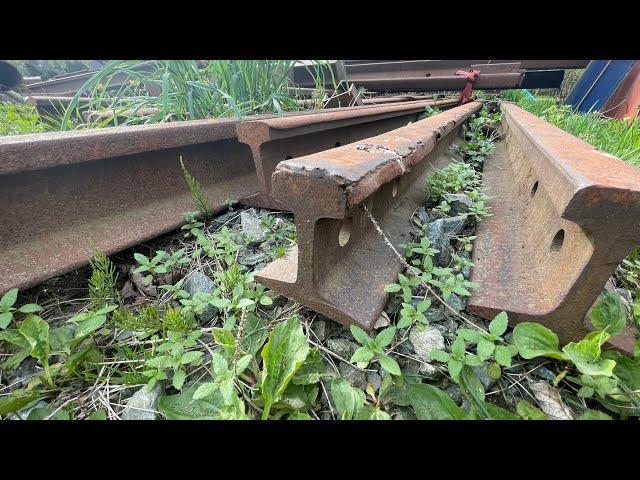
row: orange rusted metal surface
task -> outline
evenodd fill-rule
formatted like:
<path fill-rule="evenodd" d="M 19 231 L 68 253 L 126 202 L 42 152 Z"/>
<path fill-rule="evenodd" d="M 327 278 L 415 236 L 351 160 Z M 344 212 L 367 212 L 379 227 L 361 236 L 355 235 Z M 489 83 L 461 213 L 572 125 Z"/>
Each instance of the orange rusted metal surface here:
<path fill-rule="evenodd" d="M 620 86 L 600 110 L 606 117 L 631 121 L 639 115 L 640 103 L 640 61 L 637 61 L 629 72 Z"/>
<path fill-rule="evenodd" d="M 297 230 L 298 245 L 256 274 L 256 280 L 272 289 L 345 325 L 356 324 L 367 330 L 372 328 L 384 307 L 387 296 L 383 287 L 395 280 L 403 265 L 376 230 L 361 207 L 366 206 L 396 248 L 403 253 L 400 244 L 408 242 L 411 229 L 410 218 L 415 208 L 426 200 L 424 185 L 427 175 L 450 161 L 449 146 L 460 133 L 463 122 L 479 109 L 480 103 L 472 102 L 386 133 L 325 151 L 280 162 L 272 176 L 273 194 L 278 201 L 289 206 L 294 213 Z"/>
<path fill-rule="evenodd" d="M 181 154 L 189 171 L 203 185 L 207 196 L 214 207 L 221 208 L 226 200 L 256 197 L 260 187 L 250 146 L 238 141 L 236 127 L 243 119 L 232 118 L 108 128 L 66 132 L 0 137 L 0 200 L 4 213 L 0 235 L 0 245 L 4 259 L 0 264 L 0 293 L 14 287 L 24 288 L 87 263 L 89 257 L 96 249 L 111 254 L 180 227 L 184 220 L 183 213 L 194 208 L 179 163 Z M 296 124 L 300 143 L 312 151 L 334 147 L 336 140 L 327 146 L 314 144 L 314 135 L 303 135 L 321 124 L 327 125 L 324 111 L 301 111 L 282 114 L 279 118 L 287 125 Z M 345 139 L 361 130 L 358 123 L 373 121 L 380 112 L 371 112 L 372 107 L 332 108 L 330 116 L 362 110 L 370 112 L 349 124 L 353 132 L 345 134 Z M 249 119 L 253 121 L 270 119 L 276 115 L 258 115 Z M 383 131 L 394 126 L 382 121 L 374 122 Z M 415 117 L 424 107 L 409 107 Z M 288 154 L 284 152 L 273 156 L 282 160 Z M 262 207 L 270 204 L 258 202 Z"/>
<path fill-rule="evenodd" d="M 14 287 L 24 288 L 87 263 L 92 252 L 99 250 L 110 254 L 177 228 L 183 223 L 183 212 L 193 209 L 191 197 L 179 164 L 180 154 L 192 175 L 201 182 L 212 204 L 221 208 L 225 200 L 250 195 L 258 190 L 251 152 L 246 145 L 238 143 L 235 134 L 236 120 L 208 120 L 143 126 L 117 127 L 93 130 L 0 137 L 0 202 L 4 211 L 0 236 L 0 249 L 3 253 L 0 269 L 0 293 Z"/>
<path fill-rule="evenodd" d="M 506 311 L 511 322 L 534 321 L 547 326 L 557 333 L 562 342 L 577 341 L 587 333 L 585 315 L 622 259 L 640 243 L 640 170 L 594 147 L 512 104 L 505 103 L 503 126 L 505 133 L 504 141 L 498 142 L 495 154 L 484 164 L 483 181 L 493 199 L 488 202 L 493 214 L 479 223 L 472 259 L 475 265 L 470 278 L 481 286 L 469 300 L 468 311 L 486 318 L 492 318 L 501 311 Z M 612 340 L 612 344 L 627 351 L 633 350 L 634 335 L 629 331 Z"/>
<path fill-rule="evenodd" d="M 298 157 L 330 149 L 401 127 L 417 119 L 428 105 L 444 108 L 455 106 L 457 99 L 440 101 L 428 100 L 405 102 L 391 105 L 338 108 L 318 113 L 310 117 L 297 116 L 254 120 L 250 119 L 237 125 L 238 139 L 250 146 L 253 153 L 260 190 L 258 194 L 243 200 L 245 204 L 277 209 L 289 208 L 271 195 L 271 176 L 278 163 L 289 158 Z"/>

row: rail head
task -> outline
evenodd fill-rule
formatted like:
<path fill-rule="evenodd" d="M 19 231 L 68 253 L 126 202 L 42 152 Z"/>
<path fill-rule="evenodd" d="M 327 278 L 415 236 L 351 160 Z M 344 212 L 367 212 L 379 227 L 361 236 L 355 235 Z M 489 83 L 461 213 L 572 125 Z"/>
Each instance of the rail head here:
<path fill-rule="evenodd" d="M 252 145 L 259 145 L 274 140 L 318 132 L 332 128 L 338 128 L 356 124 L 365 123 L 367 118 L 378 120 L 387 116 L 404 115 L 421 112 L 428 106 L 437 106 L 439 102 L 427 100 L 410 101 L 392 105 L 373 105 L 354 107 L 339 108 L 323 110 L 312 116 L 304 115 L 255 120 L 248 118 L 237 126 L 238 141 Z M 443 103 L 439 105 L 449 105 L 450 101 Z"/>
<path fill-rule="evenodd" d="M 585 334 L 585 315 L 618 265 L 640 241 L 640 170 L 600 150 L 512 104 L 501 105 L 505 113 L 503 121 L 504 137 L 483 167 L 483 182 L 491 198 L 487 201 L 493 215 L 478 224 L 472 258 L 471 280 L 480 285 L 468 301 L 468 312 L 491 319 L 501 311 L 506 311 L 511 322 L 534 321 L 552 328 L 563 342 L 580 340 Z M 624 334 L 615 339 L 616 345 L 627 350 L 633 349 L 633 335 Z"/>
<path fill-rule="evenodd" d="M 16 173 L 74 164 L 153 151 L 162 150 L 235 138 L 236 134 L 235 129 L 238 119 L 210 119 L 204 120 L 185 121 L 147 125 L 123 126 L 98 129 L 7 136 L 0 138 L 0 175 Z"/>
<path fill-rule="evenodd" d="M 388 133 L 326 151 L 280 162 L 272 176 L 275 196 L 285 199 L 292 195 L 289 185 L 298 177 L 311 177 L 315 179 L 323 179 L 323 190 L 327 183 L 332 183 L 336 191 L 344 191 L 345 209 L 355 206 L 368 197 L 384 184 L 393 181 L 423 159 L 433 150 L 439 139 L 461 124 L 480 108 L 481 102 L 472 102 L 467 104 L 411 124 Z"/>
<path fill-rule="evenodd" d="M 623 209 L 640 210 L 640 169 L 575 137 L 512 103 L 503 103 L 502 107 L 505 113 L 504 122 L 514 135 L 519 136 L 521 144 L 526 144 L 531 167 L 539 179 L 537 188 L 546 182 L 555 194 L 551 198 L 558 212 L 562 217 L 576 222 L 592 230 L 605 217 L 616 215 L 618 210 Z M 629 216 L 630 224 L 639 223 Z"/>

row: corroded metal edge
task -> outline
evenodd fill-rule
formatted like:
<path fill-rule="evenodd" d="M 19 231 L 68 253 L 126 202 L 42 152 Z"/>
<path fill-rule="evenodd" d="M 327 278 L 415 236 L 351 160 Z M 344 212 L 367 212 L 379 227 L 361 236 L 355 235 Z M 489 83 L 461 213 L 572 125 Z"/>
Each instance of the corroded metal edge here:
<path fill-rule="evenodd" d="M 471 280 L 480 284 L 480 289 L 472 293 L 468 307 L 470 312 L 489 319 L 501 311 L 507 311 L 512 322 L 533 321 L 546 325 L 557 333 L 562 342 L 577 341 L 585 335 L 585 315 L 620 262 L 640 241 L 640 170 L 600 150 L 512 104 L 504 103 L 504 126 L 506 134 L 503 145 L 498 144 L 496 152 L 484 165 L 484 183 L 493 197 L 488 203 L 494 215 L 483 220 L 478 227 L 472 260 L 476 264 L 472 271 Z M 615 338 L 613 343 L 627 351 L 633 348 L 633 335 L 628 333 Z"/>
<path fill-rule="evenodd" d="M 298 246 L 282 258 L 273 262 L 255 275 L 257 281 L 345 325 L 356 324 L 367 330 L 372 329 L 386 302 L 385 285 L 394 281 L 403 266 L 377 232 L 360 207 L 366 205 L 393 245 L 401 251 L 399 245 L 408 241 L 411 225 L 410 220 L 412 211 L 425 200 L 424 183 L 427 175 L 450 161 L 448 148 L 466 119 L 480 108 L 480 103 L 474 102 L 377 136 L 319 153 L 280 162 L 272 177 L 275 197 L 280 201 L 292 205 L 298 233 Z"/>

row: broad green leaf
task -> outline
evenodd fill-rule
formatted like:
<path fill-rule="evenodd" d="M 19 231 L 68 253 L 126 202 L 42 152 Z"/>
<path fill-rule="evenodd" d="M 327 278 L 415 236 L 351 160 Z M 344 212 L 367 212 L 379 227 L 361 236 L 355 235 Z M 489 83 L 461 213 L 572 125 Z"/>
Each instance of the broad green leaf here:
<path fill-rule="evenodd" d="M 93 332 L 101 327 L 105 324 L 106 320 L 106 315 L 94 315 L 78 324 L 77 328 L 75 330 L 74 335 L 76 339 L 80 338 Z"/>
<path fill-rule="evenodd" d="M 397 284 L 390 284 L 385 286 L 384 291 L 390 293 L 395 293 L 400 291 L 401 290 L 401 286 Z"/>
<path fill-rule="evenodd" d="M 12 307 L 17 299 L 18 292 L 18 288 L 13 288 L 4 294 L 0 300 L 0 308 L 4 307 L 5 308 Z"/>
<path fill-rule="evenodd" d="M 40 407 L 32 409 L 25 420 L 69 420 L 70 418 L 68 412 L 62 409 L 57 410 L 57 407 Z"/>
<path fill-rule="evenodd" d="M 186 377 L 186 372 L 182 369 L 178 369 L 174 374 L 172 382 L 173 387 L 177 390 L 182 390 Z"/>
<path fill-rule="evenodd" d="M 319 387 L 313 384 L 309 385 L 297 385 L 293 383 L 290 383 L 285 390 L 278 401 L 274 403 L 274 408 L 286 410 L 303 410 L 305 411 L 314 408 L 319 391 Z"/>
<path fill-rule="evenodd" d="M 356 420 L 392 420 L 389 414 L 379 408 L 367 405 L 362 408 L 358 410 L 354 418 Z"/>
<path fill-rule="evenodd" d="M 460 373 L 460 384 L 461 390 L 471 396 L 472 400 L 478 403 L 483 403 L 485 399 L 485 393 L 483 385 L 474 370 L 468 366 L 464 366 Z"/>
<path fill-rule="evenodd" d="M 612 376 L 614 368 L 616 364 L 614 360 L 600 358 L 601 350 L 601 345 L 610 336 L 606 333 L 598 332 L 592 332 L 578 343 L 572 342 L 564 346 L 562 350 L 568 359 L 573 362 L 578 370 L 585 375 L 597 375 Z"/>
<path fill-rule="evenodd" d="M 492 363 L 487 367 L 487 372 L 488 376 L 492 379 L 497 380 L 501 377 L 502 371 L 500 367 L 497 363 Z"/>
<path fill-rule="evenodd" d="M 451 377 L 455 382 L 458 382 L 460 371 L 462 370 L 463 364 L 462 362 L 456 359 L 452 358 L 451 358 L 448 363 L 448 370 Z"/>
<path fill-rule="evenodd" d="M 14 370 L 17 367 L 28 357 L 30 356 L 30 350 L 28 347 L 18 351 L 18 352 L 12 355 L 6 360 L 0 364 L 1 369 L 6 372 Z"/>
<path fill-rule="evenodd" d="M 603 412 L 591 409 L 588 409 L 580 415 L 576 420 L 612 420 L 612 418 L 608 415 Z"/>
<path fill-rule="evenodd" d="M 182 357 L 180 361 L 181 365 L 193 364 L 199 360 L 203 357 L 204 353 L 200 351 L 190 351 L 185 353 Z"/>
<path fill-rule="evenodd" d="M 549 329 L 539 324 L 530 322 L 523 322 L 515 326 L 513 333 L 514 342 L 521 357 L 528 359 L 544 356 L 561 360 L 566 359 L 565 355 L 559 350 L 559 341 L 557 336 Z"/>
<path fill-rule="evenodd" d="M 351 363 L 357 363 L 361 368 L 369 363 L 374 356 L 374 352 L 367 347 L 363 346 L 357 349 L 354 353 L 350 360 Z"/>
<path fill-rule="evenodd" d="M 459 328 L 456 332 L 459 336 L 471 343 L 476 344 L 480 342 L 480 341 L 484 339 L 484 335 L 480 331 L 464 328 Z"/>
<path fill-rule="evenodd" d="M 465 365 L 479 367 L 485 362 L 476 355 L 472 354 L 468 354 L 463 357 L 463 364 Z"/>
<path fill-rule="evenodd" d="M 44 368 L 47 379 L 52 383 L 49 369 L 48 356 L 50 350 L 49 339 L 49 324 L 36 315 L 29 315 L 22 323 L 19 330 L 29 344 L 31 356 L 37 359 Z"/>
<path fill-rule="evenodd" d="M 451 346 L 451 351 L 453 355 L 459 359 L 461 359 L 463 356 L 465 352 L 465 342 L 463 338 L 461 337 L 456 337 L 456 338 Z"/>
<path fill-rule="evenodd" d="M 592 310 L 591 315 L 591 322 L 596 329 L 608 332 L 612 337 L 623 332 L 626 326 L 626 313 L 620 301 L 618 293 L 606 290 L 602 292 L 600 300 Z"/>
<path fill-rule="evenodd" d="M 230 299 L 224 298 L 214 298 L 209 301 L 209 303 L 219 309 L 224 309 L 229 306 L 231 303 Z M 239 307 L 237 308 L 241 308 L 243 307 Z"/>
<path fill-rule="evenodd" d="M 508 318 L 506 312 L 502 312 L 496 315 L 489 325 L 489 332 L 493 335 L 499 337 L 503 335 L 506 332 L 508 324 Z"/>
<path fill-rule="evenodd" d="M 298 385 L 313 384 L 317 383 L 320 379 L 325 370 L 325 368 L 322 357 L 317 349 L 313 348 L 309 352 L 307 357 L 292 379 L 293 383 Z"/>
<path fill-rule="evenodd" d="M 588 398 L 592 397 L 595 393 L 595 392 L 594 388 L 585 386 L 582 386 L 577 393 L 577 396 L 584 398 Z"/>
<path fill-rule="evenodd" d="M 212 335 L 215 342 L 219 345 L 226 347 L 233 348 L 235 344 L 235 338 L 232 332 L 218 327 L 214 327 L 212 331 Z"/>
<path fill-rule="evenodd" d="M 25 304 L 18 309 L 19 312 L 24 313 L 34 313 L 42 311 L 43 309 L 42 307 L 36 304 Z"/>
<path fill-rule="evenodd" d="M 445 392 L 429 384 L 413 384 L 410 388 L 409 398 L 414 411 L 418 419 L 423 420 L 459 420 L 467 418 L 466 412 L 459 407 L 455 403 Z"/>
<path fill-rule="evenodd" d="M 250 306 L 255 304 L 254 300 L 252 300 L 248 298 L 242 298 L 238 303 L 236 307 L 236 308 L 240 310 L 241 309 L 246 308 Z"/>
<path fill-rule="evenodd" d="M 105 411 L 103 410 L 97 410 L 93 412 L 87 417 L 87 420 L 107 420 L 107 415 Z"/>
<path fill-rule="evenodd" d="M 439 349 L 433 349 L 435 350 L 431 350 L 430 355 L 432 359 L 441 362 L 445 363 L 448 362 L 451 357 L 449 353 Z"/>
<path fill-rule="evenodd" d="M 219 388 L 217 383 L 211 382 L 206 382 L 199 385 L 199 386 L 195 391 L 193 395 L 193 400 L 199 400 L 208 397 L 214 393 Z"/>
<path fill-rule="evenodd" d="M 4 417 L 4 416 L 21 409 L 38 400 L 41 398 L 42 394 L 38 392 L 28 392 L 24 389 L 16 390 L 8 395 L 0 397 L 0 415 Z"/>
<path fill-rule="evenodd" d="M 264 306 L 268 306 L 273 304 L 273 299 L 270 297 L 266 295 L 264 295 L 260 297 L 259 303 Z"/>
<path fill-rule="evenodd" d="M 289 420 L 310 420 L 312 419 L 310 415 L 306 412 L 294 411 L 286 418 Z"/>
<path fill-rule="evenodd" d="M 525 400 L 520 400 L 516 406 L 516 412 L 522 419 L 527 420 L 546 420 L 547 418 L 545 414 L 539 409 L 530 403 Z"/>
<path fill-rule="evenodd" d="M 251 362 L 253 358 L 253 356 L 249 354 L 247 354 L 238 359 L 236 364 L 235 371 L 236 376 L 240 375 L 244 372 Z"/>
<path fill-rule="evenodd" d="M 134 259 L 141 265 L 148 265 L 150 262 L 148 258 L 144 255 L 139 253 L 134 253 Z"/>
<path fill-rule="evenodd" d="M 429 299 L 427 299 L 422 301 L 417 305 L 416 309 L 418 313 L 424 313 L 431 305 L 431 300 Z"/>
<path fill-rule="evenodd" d="M 0 340 L 4 340 L 8 342 L 21 348 L 31 348 L 26 338 L 22 335 L 18 329 L 10 329 L 0 332 Z"/>
<path fill-rule="evenodd" d="M 372 340 L 370 336 L 361 328 L 355 325 L 351 325 L 350 330 L 355 339 L 362 345 L 368 345 Z"/>
<path fill-rule="evenodd" d="M 62 326 L 50 330 L 49 335 L 49 339 L 50 347 L 52 352 L 64 352 L 68 355 L 71 355 L 70 342 L 72 341 L 74 334 L 73 330 L 67 326 Z"/>
<path fill-rule="evenodd" d="M 391 344 L 394 338 L 396 330 L 395 327 L 388 327 L 383 330 L 376 336 L 375 341 L 378 345 L 378 346 L 382 348 L 386 347 Z"/>
<path fill-rule="evenodd" d="M 389 356 L 384 354 L 376 354 L 382 368 L 391 374 L 397 376 L 401 376 L 401 371 L 399 366 L 396 360 Z"/>
<path fill-rule="evenodd" d="M 7 328 L 13 319 L 13 313 L 9 312 L 3 312 L 5 313 L 0 313 L 0 329 L 3 328 Z"/>
<path fill-rule="evenodd" d="M 477 345 L 477 354 L 480 359 L 484 361 L 492 356 L 494 352 L 495 348 L 495 344 L 492 342 L 485 339 L 481 339 Z"/>
<path fill-rule="evenodd" d="M 494 404 L 484 402 L 483 406 L 488 413 L 491 420 L 520 420 L 520 418 L 515 414 L 505 409 Z"/>
<path fill-rule="evenodd" d="M 511 366 L 511 355 L 508 347 L 501 345 L 497 345 L 494 354 L 494 358 L 497 363 L 502 366 L 508 368 Z"/>
<path fill-rule="evenodd" d="M 298 317 L 291 317 L 274 328 L 269 336 L 269 340 L 262 350 L 263 365 L 262 376 L 262 395 L 264 403 L 264 408 L 262 418 L 267 420 L 272 404 L 276 402 L 287 386 L 289 382 L 306 358 L 309 352 L 309 347 Z"/>
<path fill-rule="evenodd" d="M 2 312 L 4 313 L 0 313 L 0 329 L 5 329 L 11 322 L 13 318 L 13 313 L 11 312 Z"/>
<path fill-rule="evenodd" d="M 347 420 L 352 419 L 358 410 L 364 406 L 365 402 L 365 393 L 361 390 L 351 386 L 346 379 L 339 377 L 333 380 L 330 387 L 332 399 L 335 407 L 342 419 Z"/>
<path fill-rule="evenodd" d="M 158 401 L 158 411 L 164 415 L 167 419 L 174 420 L 206 420 L 229 419 L 247 419 L 244 409 L 244 403 L 235 395 L 230 404 L 225 404 L 222 397 L 218 391 L 214 391 L 211 395 L 199 400 L 193 399 L 194 392 L 200 387 L 200 384 L 195 384 L 179 394 L 168 396 L 161 396 Z"/>
<path fill-rule="evenodd" d="M 640 391 L 640 358 L 633 358 L 616 353 L 614 359 L 616 363 L 614 370 L 615 376 L 628 388 L 633 391 Z"/>
<path fill-rule="evenodd" d="M 252 313 L 248 313 L 246 319 L 244 329 L 244 335 L 241 343 L 243 351 L 255 356 L 266 340 L 269 332 L 264 321 Z"/>
<path fill-rule="evenodd" d="M 217 377 L 227 372 L 229 368 L 227 359 L 218 351 L 214 351 L 212 355 L 211 360 L 212 370 L 216 378 Z"/>

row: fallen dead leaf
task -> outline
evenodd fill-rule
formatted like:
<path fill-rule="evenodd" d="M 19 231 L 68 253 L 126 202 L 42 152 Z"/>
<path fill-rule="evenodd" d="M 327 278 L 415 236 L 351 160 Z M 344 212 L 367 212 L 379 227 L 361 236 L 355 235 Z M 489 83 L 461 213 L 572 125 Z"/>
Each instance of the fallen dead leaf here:
<path fill-rule="evenodd" d="M 572 420 L 573 418 L 572 414 L 568 407 L 564 404 L 558 390 L 549 384 L 543 381 L 536 382 L 529 382 L 529 385 L 542 411 L 546 414 L 553 420 Z"/>
<path fill-rule="evenodd" d="M 144 280 L 144 276 L 139 273 L 134 273 L 132 266 L 131 270 L 130 275 L 132 281 L 141 293 L 150 296 L 158 296 L 157 288 L 153 285 L 147 285 Z"/>

